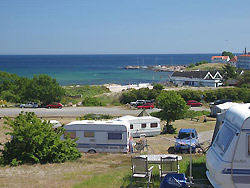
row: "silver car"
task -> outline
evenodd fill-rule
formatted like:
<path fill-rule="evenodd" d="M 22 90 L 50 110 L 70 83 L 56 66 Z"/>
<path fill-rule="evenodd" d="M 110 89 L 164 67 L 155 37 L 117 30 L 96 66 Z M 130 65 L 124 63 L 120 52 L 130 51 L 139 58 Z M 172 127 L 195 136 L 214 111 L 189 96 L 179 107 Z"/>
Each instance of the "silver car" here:
<path fill-rule="evenodd" d="M 29 102 L 25 104 L 21 104 L 20 107 L 21 108 L 38 108 L 38 104 L 34 102 Z"/>

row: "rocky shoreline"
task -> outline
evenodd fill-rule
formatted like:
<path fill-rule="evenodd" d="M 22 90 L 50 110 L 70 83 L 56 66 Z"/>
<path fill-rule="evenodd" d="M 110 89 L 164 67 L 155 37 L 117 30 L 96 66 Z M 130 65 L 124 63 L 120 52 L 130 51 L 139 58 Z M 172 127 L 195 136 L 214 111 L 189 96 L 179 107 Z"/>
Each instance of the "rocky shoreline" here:
<path fill-rule="evenodd" d="M 147 66 L 136 66 L 130 65 L 123 68 L 126 69 L 130 69 L 128 70 L 135 69 L 139 69 L 150 70 L 158 72 L 168 72 L 181 71 L 185 70 L 186 66 L 187 65 L 179 65 L 175 66 L 167 65 L 161 65 L 151 66 L 153 65 Z"/>

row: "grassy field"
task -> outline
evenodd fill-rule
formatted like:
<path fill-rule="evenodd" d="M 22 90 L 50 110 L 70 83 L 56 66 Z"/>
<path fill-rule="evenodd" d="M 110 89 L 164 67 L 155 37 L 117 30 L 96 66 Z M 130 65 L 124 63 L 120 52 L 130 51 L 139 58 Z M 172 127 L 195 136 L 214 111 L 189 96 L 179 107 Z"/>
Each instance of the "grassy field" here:
<path fill-rule="evenodd" d="M 190 68 L 186 67 L 185 71 L 186 69 L 186 71 L 197 70 L 205 70 L 203 71 L 212 70 L 222 70 L 222 68 L 224 64 L 222 63 L 207 63 L 209 64 L 204 64 Z"/>
<path fill-rule="evenodd" d="M 34 165 L 25 165 L 14 167 L 4 166 L 6 167 L 0 167 L 0 187 L 25 187 L 29 188 L 34 187 L 61 187 L 65 188 L 72 187 L 78 188 L 82 187 L 86 188 L 99 187 L 107 187 L 111 188 L 124 187 L 128 187 L 130 183 L 131 167 L 131 158 L 130 154 L 108 154 L 100 153 L 91 155 L 83 153 L 81 158 L 79 160 L 72 162 L 68 162 L 60 164 L 48 164 L 42 165 L 38 164 Z M 147 152 L 154 154 L 164 154 L 168 153 L 168 148 L 174 146 L 174 142 L 168 141 L 174 138 L 175 135 L 161 135 L 154 137 L 148 137 L 149 151 Z M 175 121 L 174 126 L 178 130 L 181 128 L 195 128 L 200 133 L 213 130 L 216 121 L 210 121 L 203 123 L 203 117 L 201 117 L 199 122 L 188 119 Z M 205 156 L 201 154 L 193 154 L 193 173 L 195 178 L 205 178 Z M 180 171 L 186 173 L 187 177 L 189 174 L 189 155 L 182 154 L 183 159 L 180 163 Z M 153 172 L 154 183 L 155 187 L 159 187 L 159 171 L 158 166 L 155 166 Z M 3 128 L 3 121 L 1 118 L 0 123 L 0 142 L 4 142 L 6 137 L 4 133 L 6 132 Z M 65 118 L 63 119 L 57 119 L 62 123 L 67 123 L 73 120 Z M 135 139 L 137 142 L 139 139 Z"/>

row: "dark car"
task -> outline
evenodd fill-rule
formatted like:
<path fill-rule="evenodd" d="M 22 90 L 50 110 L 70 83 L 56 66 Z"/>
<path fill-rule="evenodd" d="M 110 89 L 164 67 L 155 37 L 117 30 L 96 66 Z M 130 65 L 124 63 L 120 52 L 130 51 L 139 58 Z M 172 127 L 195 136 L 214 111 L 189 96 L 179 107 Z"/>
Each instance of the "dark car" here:
<path fill-rule="evenodd" d="M 60 103 L 54 102 L 54 103 L 46 105 L 46 108 L 61 108 L 64 106 Z"/>
<path fill-rule="evenodd" d="M 203 106 L 203 104 L 197 101 L 193 100 L 189 100 L 187 101 L 187 105 L 188 105 L 192 107 Z"/>
<path fill-rule="evenodd" d="M 228 102 L 232 102 L 232 100 L 230 99 L 218 99 L 220 100 L 216 100 L 215 102 L 209 104 L 212 105 L 217 105 L 222 104 Z"/>
<path fill-rule="evenodd" d="M 146 103 L 142 105 L 140 105 L 136 108 L 141 109 L 150 109 L 154 108 L 154 104 L 152 103 Z"/>

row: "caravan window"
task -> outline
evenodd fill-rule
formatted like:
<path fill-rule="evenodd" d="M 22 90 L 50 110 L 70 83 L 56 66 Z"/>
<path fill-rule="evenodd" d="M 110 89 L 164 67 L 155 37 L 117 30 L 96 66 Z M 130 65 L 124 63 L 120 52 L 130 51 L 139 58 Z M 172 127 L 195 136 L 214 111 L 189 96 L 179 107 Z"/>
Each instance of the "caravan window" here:
<path fill-rule="evenodd" d="M 146 128 L 146 123 L 142 123 L 144 124 L 141 124 L 141 128 Z"/>
<path fill-rule="evenodd" d="M 235 131 L 230 128 L 224 124 L 221 129 L 219 133 L 216 138 L 216 143 L 220 148 L 223 152 L 225 152 L 230 144 L 235 134 Z"/>
<path fill-rule="evenodd" d="M 133 129 L 133 124 L 130 124 L 130 129 Z"/>
<path fill-rule="evenodd" d="M 67 135 L 69 135 L 71 139 L 75 139 L 76 137 L 76 132 L 74 131 L 70 132 L 64 132 L 64 137 L 65 139 Z"/>
<path fill-rule="evenodd" d="M 158 124 L 156 123 L 151 123 L 150 126 L 152 128 L 158 127 Z"/>
<path fill-rule="evenodd" d="M 108 140 L 122 140 L 122 133 L 108 133 Z"/>
<path fill-rule="evenodd" d="M 84 137 L 95 137 L 95 133 L 93 132 L 88 131 L 84 131 Z"/>

